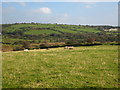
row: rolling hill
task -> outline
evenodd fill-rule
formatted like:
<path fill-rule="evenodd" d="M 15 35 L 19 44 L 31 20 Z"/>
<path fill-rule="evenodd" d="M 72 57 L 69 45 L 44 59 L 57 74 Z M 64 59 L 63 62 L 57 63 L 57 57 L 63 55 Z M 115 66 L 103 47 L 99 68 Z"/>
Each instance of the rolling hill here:
<path fill-rule="evenodd" d="M 33 23 L 16 23 L 14 24 L 3 24 L 2 27 L 2 43 L 4 48 L 8 48 L 9 47 L 13 48 L 9 50 L 13 50 L 17 47 L 19 47 L 18 51 L 23 46 L 23 42 L 27 41 L 28 42 L 30 43 L 29 48 L 31 47 L 31 50 L 33 47 L 36 48 L 40 48 L 41 46 L 40 47 L 41 43 L 43 48 L 44 47 L 48 47 L 50 44 L 48 43 L 53 43 L 53 47 L 54 46 L 56 46 L 54 43 L 58 42 L 59 43 L 66 43 L 62 45 L 75 45 L 79 46 L 80 45 L 100 44 L 109 43 L 113 43 L 117 44 L 118 32 L 116 31 L 117 32 L 108 31 L 104 31 L 104 29 L 106 29 L 115 28 L 111 26 L 98 26 L 80 25 L 76 25 L 58 24 L 51 24 Z M 58 46 L 62 46 L 61 44 L 59 45 L 57 43 L 57 47 Z M 33 46 L 31 45 L 36 44 L 36 46 Z"/>

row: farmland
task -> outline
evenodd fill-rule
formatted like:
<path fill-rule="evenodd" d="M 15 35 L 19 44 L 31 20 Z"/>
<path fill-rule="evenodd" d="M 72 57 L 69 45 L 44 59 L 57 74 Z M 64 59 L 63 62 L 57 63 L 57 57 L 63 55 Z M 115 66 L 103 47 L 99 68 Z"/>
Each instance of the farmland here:
<path fill-rule="evenodd" d="M 85 31 L 88 32 L 99 32 L 101 31 L 97 28 L 93 28 L 80 26 L 70 25 L 63 25 L 49 24 L 20 24 L 16 25 L 12 25 L 4 29 L 8 29 L 6 30 L 10 33 L 20 30 L 18 31 L 23 31 L 28 32 L 25 34 L 34 34 L 32 35 L 40 34 L 44 34 L 45 32 L 44 31 L 45 29 L 50 31 L 52 33 L 60 33 L 58 32 L 64 33 L 62 32 L 68 33 L 72 33 L 85 32 Z M 34 33 L 32 32 L 34 29 Z M 55 29 L 56 32 L 54 32 Z"/>
<path fill-rule="evenodd" d="M 71 46 L 91 45 L 112 44 L 119 44 L 118 41 L 118 33 L 120 32 L 114 31 L 105 31 L 103 30 L 115 29 L 119 27 L 109 26 L 98 26 L 80 25 L 76 25 L 58 24 L 51 24 L 33 23 L 15 23 L 13 24 L 3 24 L 2 27 L 2 47 L 3 45 L 2 51 L 17 51 L 25 49 L 23 48 L 31 49 L 44 48 L 48 47 Z M 26 46 L 22 44 L 24 44 L 25 41 L 28 45 L 29 43 L 28 47 L 23 47 Z M 63 43 L 65 44 L 57 45 L 55 43 Z M 36 46 L 33 46 L 33 44 L 36 44 Z M 53 44 L 53 45 L 51 44 L 52 42 Z"/>
<path fill-rule="evenodd" d="M 62 48 L 52 48 L 48 50 L 45 49 L 31 50 L 27 52 L 21 51 L 17 51 L 3 52 L 2 57 L 3 61 L 2 59 L 3 66 L 2 64 L 3 74 L 3 88 L 117 88 L 118 86 L 118 46 L 112 45 L 101 45 L 97 46 L 84 46 L 76 47 L 72 50 L 70 50 Z"/>
<path fill-rule="evenodd" d="M 104 29 L 116 28 L 118 27 L 106 26 L 101 26 L 75 25 L 57 24 L 53 24 L 31 23 L 16 23 L 14 24 L 3 24 L 2 27 L 2 52 L 3 50 L 2 56 L 3 84 L 3 88 L 117 88 L 118 86 L 118 44 L 119 46 L 118 37 L 118 33 L 116 30 L 115 32 L 109 31 L 104 31 Z M 67 49 L 64 49 L 65 46 L 74 46 L 75 48 L 71 50 Z M 23 51 L 24 49 L 28 49 L 28 52 Z"/>
<path fill-rule="evenodd" d="M 0 25 L 1 29 L 0 34 L 0 46 L 1 44 L 0 51 L 1 59 L 0 68 L 1 66 L 0 73 L 0 88 L 4 90 L 5 89 L 18 89 L 22 90 L 27 89 L 35 89 L 45 90 L 49 89 L 53 90 L 54 88 L 58 90 L 74 89 L 91 89 L 115 89 L 120 89 L 119 64 L 119 48 L 120 42 L 119 38 L 120 34 L 119 30 L 120 26 L 118 22 L 118 17 L 120 13 L 118 13 L 119 7 L 117 0 L 114 2 L 91 2 L 86 0 L 86 2 L 78 0 L 62 0 L 65 2 L 59 1 L 55 2 L 44 0 L 21 0 L 21 2 L 17 2 L 20 0 L 2 0 L 1 5 L 1 20 L 2 20 Z"/>

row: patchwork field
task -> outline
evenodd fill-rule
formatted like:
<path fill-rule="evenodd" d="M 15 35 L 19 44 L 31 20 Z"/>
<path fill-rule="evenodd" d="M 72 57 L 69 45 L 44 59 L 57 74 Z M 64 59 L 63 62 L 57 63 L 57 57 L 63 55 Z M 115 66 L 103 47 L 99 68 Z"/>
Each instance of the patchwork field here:
<path fill-rule="evenodd" d="M 23 51 L 4 52 L 2 53 L 3 57 L 2 56 L 3 69 L 2 67 L 3 73 L 3 88 L 117 88 L 118 86 L 118 46 L 102 45 L 100 46 L 92 46 L 76 47 L 72 50 L 65 49 L 63 48 L 53 48 L 49 50 L 44 50 L 46 49 L 40 50 L 32 50 L 27 52 Z"/>
<path fill-rule="evenodd" d="M 32 35 L 47 34 L 54 34 L 69 33 L 81 33 L 82 32 L 83 33 L 88 32 L 92 32 L 96 33 L 101 32 L 98 28 L 93 28 L 80 26 L 70 25 L 63 25 L 49 24 L 19 24 L 21 25 L 17 24 L 19 25 L 12 25 L 8 27 L 4 27 L 4 31 L 6 31 L 8 33 L 23 32 L 21 33 Z"/>
<path fill-rule="evenodd" d="M 58 33 L 58 34 L 60 33 L 55 31 L 49 30 L 30 30 L 27 32 L 24 33 L 27 34 L 37 35 L 46 33 L 47 34 Z"/>

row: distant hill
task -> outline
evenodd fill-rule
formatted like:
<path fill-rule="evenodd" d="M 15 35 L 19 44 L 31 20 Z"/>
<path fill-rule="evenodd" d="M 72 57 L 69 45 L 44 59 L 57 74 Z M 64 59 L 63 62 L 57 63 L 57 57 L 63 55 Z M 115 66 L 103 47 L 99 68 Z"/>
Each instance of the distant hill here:
<path fill-rule="evenodd" d="M 107 26 L 98 26 L 80 25 L 76 25 L 58 24 L 50 24 L 32 23 L 17 23 L 13 24 L 3 24 L 2 27 L 2 42 L 3 46 L 11 47 L 13 48 L 16 47 L 21 47 L 20 50 L 23 46 L 23 42 L 27 41 L 28 42 L 30 43 L 30 47 L 33 48 L 48 47 L 49 45 L 54 46 L 63 46 L 61 45 L 55 44 L 56 42 L 61 43 L 65 43 L 62 45 L 82 45 L 99 43 L 100 44 L 114 42 L 116 43 L 118 40 L 117 41 L 118 36 L 118 32 L 116 31 L 113 32 L 109 31 L 103 31 L 106 29 L 116 28 L 117 27 Z M 50 44 L 53 43 L 53 45 Z M 42 44 L 44 45 L 41 45 Z"/>
<path fill-rule="evenodd" d="M 78 25 L 71 25 L 57 24 L 13 24 L 9 26 L 5 25 L 3 25 L 3 30 L 8 31 L 6 32 L 12 33 L 17 31 L 21 31 L 25 33 L 23 34 L 27 34 L 31 35 L 32 33 L 32 35 L 45 34 L 51 34 L 55 33 L 55 34 L 70 33 L 76 33 L 91 32 L 95 32 L 93 33 L 101 32 L 98 28 L 94 27 L 90 27 Z"/>

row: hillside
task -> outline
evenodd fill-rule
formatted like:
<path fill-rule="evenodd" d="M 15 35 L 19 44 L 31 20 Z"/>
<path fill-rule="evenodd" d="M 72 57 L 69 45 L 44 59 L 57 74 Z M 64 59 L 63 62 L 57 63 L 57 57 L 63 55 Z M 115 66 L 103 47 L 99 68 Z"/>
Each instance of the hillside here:
<path fill-rule="evenodd" d="M 36 35 L 41 34 L 52 34 L 57 33 L 55 34 L 70 33 L 75 33 L 88 32 L 92 32 L 96 33 L 101 31 L 97 28 L 93 28 L 84 26 L 75 25 L 71 25 L 57 24 L 13 24 L 15 25 L 11 25 L 9 26 L 4 28 L 4 24 L 3 26 L 3 30 L 6 29 L 4 30 L 10 33 L 15 33 L 13 32 L 19 31 L 24 32 L 24 34 Z"/>
<path fill-rule="evenodd" d="M 50 24 L 32 23 L 16 23 L 14 24 L 3 24 L 2 27 L 2 34 L 3 42 L 2 40 L 3 45 L 3 49 L 5 48 L 9 48 L 8 51 L 11 50 L 19 50 L 23 49 L 23 42 L 27 42 L 31 44 L 29 46 L 28 48 L 30 49 L 43 47 L 58 46 L 71 45 L 75 45 L 80 46 L 78 45 L 95 44 L 113 43 L 117 43 L 118 32 L 117 31 L 111 32 L 113 31 L 104 31 L 104 29 L 106 29 L 115 28 L 111 26 L 96 26 L 80 25 L 76 25 L 58 24 Z M 62 45 L 55 45 L 56 42 L 61 43 L 65 43 Z M 53 45 L 49 45 L 49 43 L 53 43 Z M 43 44 L 42 45 L 42 46 L 39 45 Z M 7 51 L 5 50 L 4 50 L 2 51 Z M 15 48 L 17 47 L 18 49 Z"/>

